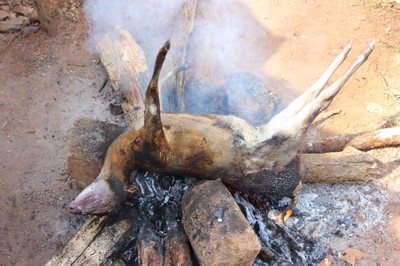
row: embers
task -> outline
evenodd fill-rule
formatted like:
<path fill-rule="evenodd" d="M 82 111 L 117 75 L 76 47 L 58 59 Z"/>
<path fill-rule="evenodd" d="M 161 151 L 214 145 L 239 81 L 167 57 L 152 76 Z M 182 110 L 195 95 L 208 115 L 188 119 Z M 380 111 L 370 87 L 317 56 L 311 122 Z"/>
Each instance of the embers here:
<path fill-rule="evenodd" d="M 255 262 L 255 265 L 264 265 L 265 262 L 274 265 L 282 265 L 286 264 L 295 265 L 304 265 L 315 264 L 323 260 L 328 255 L 323 250 L 321 245 L 315 241 L 303 235 L 298 231 L 290 229 L 284 225 L 268 217 L 270 213 L 275 210 L 269 208 L 275 204 L 274 200 L 266 202 L 264 197 L 261 201 L 258 197 L 248 197 L 237 192 L 233 196 L 262 243 L 262 248 L 260 253 Z"/>

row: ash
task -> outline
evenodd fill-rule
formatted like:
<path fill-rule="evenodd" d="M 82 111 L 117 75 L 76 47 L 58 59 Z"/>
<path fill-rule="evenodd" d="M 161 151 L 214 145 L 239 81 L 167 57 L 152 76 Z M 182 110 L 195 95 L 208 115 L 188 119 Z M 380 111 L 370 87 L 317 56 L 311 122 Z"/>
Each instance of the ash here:
<path fill-rule="evenodd" d="M 366 239 L 364 235 L 371 235 L 372 229 L 381 233 L 383 237 L 391 237 L 385 235 L 385 225 L 390 217 L 385 208 L 387 192 L 376 185 L 372 183 L 363 185 L 330 185 L 326 184 L 304 185 L 293 215 L 282 225 L 269 217 L 274 208 L 274 202 L 267 203 L 267 210 L 259 204 L 255 204 L 253 199 L 237 192 L 233 196 L 262 243 L 262 250 L 253 265 L 317 265 L 326 258 L 331 257 L 333 262 L 339 263 L 340 252 L 349 247 L 357 247 L 362 242 L 364 251 L 373 254 L 375 245 L 373 238 Z M 137 246 L 140 239 L 147 238 L 162 244 L 169 233 L 175 230 L 183 230 L 181 222 L 181 200 L 185 191 L 201 181 L 195 178 L 170 176 L 148 172 L 140 172 L 135 176 L 130 177 L 140 188 L 140 192 L 130 199 L 123 208 L 128 209 L 136 226 L 116 247 L 114 254 L 110 257 L 110 261 L 131 265 L 138 265 L 137 259 L 138 255 Z"/>
<path fill-rule="evenodd" d="M 279 223 L 269 217 L 271 213 L 275 212 L 274 205 L 269 202 L 267 204 L 269 210 L 254 205 L 249 201 L 248 197 L 236 192 L 233 196 L 261 241 L 262 249 L 254 264 L 255 265 L 308 265 L 317 264 L 325 258 L 327 254 L 322 248 L 322 246 L 319 242 L 312 239 L 298 230 Z"/>
<path fill-rule="evenodd" d="M 308 236 L 318 241 L 322 246 L 324 250 L 329 250 L 335 259 L 341 256 L 340 252 L 349 247 L 360 247 L 360 242 L 365 252 L 371 254 L 375 254 L 373 237 L 367 238 L 365 236 L 371 236 L 371 231 L 376 231 L 381 234 L 380 238 L 390 238 L 385 232 L 390 216 L 385 209 L 388 193 L 376 184 L 372 183 L 363 185 L 345 184 L 322 184 L 308 185 L 304 186 L 295 209 L 295 215 L 289 219 L 286 223 L 288 227 L 299 231 L 304 235 Z"/>

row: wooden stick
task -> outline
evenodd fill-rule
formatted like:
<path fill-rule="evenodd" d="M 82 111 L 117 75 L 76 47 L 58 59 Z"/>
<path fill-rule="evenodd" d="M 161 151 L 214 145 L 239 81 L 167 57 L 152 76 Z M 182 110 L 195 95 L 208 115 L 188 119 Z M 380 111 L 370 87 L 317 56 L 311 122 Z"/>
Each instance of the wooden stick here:
<path fill-rule="evenodd" d="M 168 72 L 174 74 L 174 78 L 171 77 L 167 82 L 163 82 L 163 79 L 160 80 L 160 88 L 164 99 L 169 99 L 168 107 L 164 109 L 175 112 L 182 112 L 184 109 L 183 94 L 184 96 L 184 88 L 186 80 L 185 76 L 187 49 L 189 40 L 194 24 L 197 7 L 197 0 L 186 0 L 181 6 L 177 16 L 175 18 L 175 28 L 171 37 L 171 50 L 168 55 L 168 57 L 163 68 Z M 168 102 L 163 101 L 165 105 Z M 161 87 L 161 84 L 165 85 Z"/>
<path fill-rule="evenodd" d="M 400 146 L 400 127 L 394 127 L 392 128 L 385 128 L 361 133 L 344 135 L 338 136 L 331 136 L 325 137 L 318 139 L 307 139 L 303 147 L 303 153 L 322 153 L 342 151 L 346 147 L 353 147 L 359 150 L 366 151 L 373 149 L 379 148 L 392 147 Z"/>

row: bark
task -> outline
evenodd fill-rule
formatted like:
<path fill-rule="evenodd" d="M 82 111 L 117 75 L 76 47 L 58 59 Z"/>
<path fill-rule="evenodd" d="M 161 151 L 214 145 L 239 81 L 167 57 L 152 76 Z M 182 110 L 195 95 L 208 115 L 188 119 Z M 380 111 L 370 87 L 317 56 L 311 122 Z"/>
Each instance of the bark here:
<path fill-rule="evenodd" d="M 137 246 L 138 250 L 138 259 L 139 265 L 163 265 L 163 248 L 162 239 L 156 235 L 156 231 L 148 225 L 146 224 L 141 230 L 138 236 Z"/>
<path fill-rule="evenodd" d="M 189 241 L 182 227 L 180 227 L 179 230 L 176 230 L 169 232 L 165 240 L 165 248 L 164 261 L 164 265 L 168 265 L 172 266 L 176 265 L 189 266 L 193 265 L 191 256 L 190 251 Z"/>

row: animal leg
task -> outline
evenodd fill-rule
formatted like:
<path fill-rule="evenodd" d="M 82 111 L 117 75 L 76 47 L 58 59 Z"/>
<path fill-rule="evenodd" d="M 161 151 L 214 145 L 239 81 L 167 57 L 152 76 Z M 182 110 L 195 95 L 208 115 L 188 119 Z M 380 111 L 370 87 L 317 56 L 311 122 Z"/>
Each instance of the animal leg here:
<path fill-rule="evenodd" d="M 287 131 L 298 132 L 299 136 L 304 136 L 308 128 L 316 117 L 324 110 L 329 106 L 333 99 L 341 89 L 348 80 L 361 65 L 366 61 L 368 57 L 374 49 L 375 42 L 373 40 L 367 48 L 352 64 L 345 72 L 341 77 L 325 90 L 320 93 L 316 98 L 307 104 L 292 118 L 288 121 L 288 125 L 291 125 L 287 129 Z"/>
<path fill-rule="evenodd" d="M 275 127 L 276 125 L 293 117 L 307 104 L 318 96 L 321 92 L 325 86 L 329 79 L 336 70 L 343 62 L 346 58 L 352 47 L 352 43 L 351 40 L 339 55 L 338 55 L 321 76 L 316 83 L 315 83 L 303 93 L 292 102 L 287 107 L 274 117 L 273 117 L 269 123 L 270 127 Z"/>

